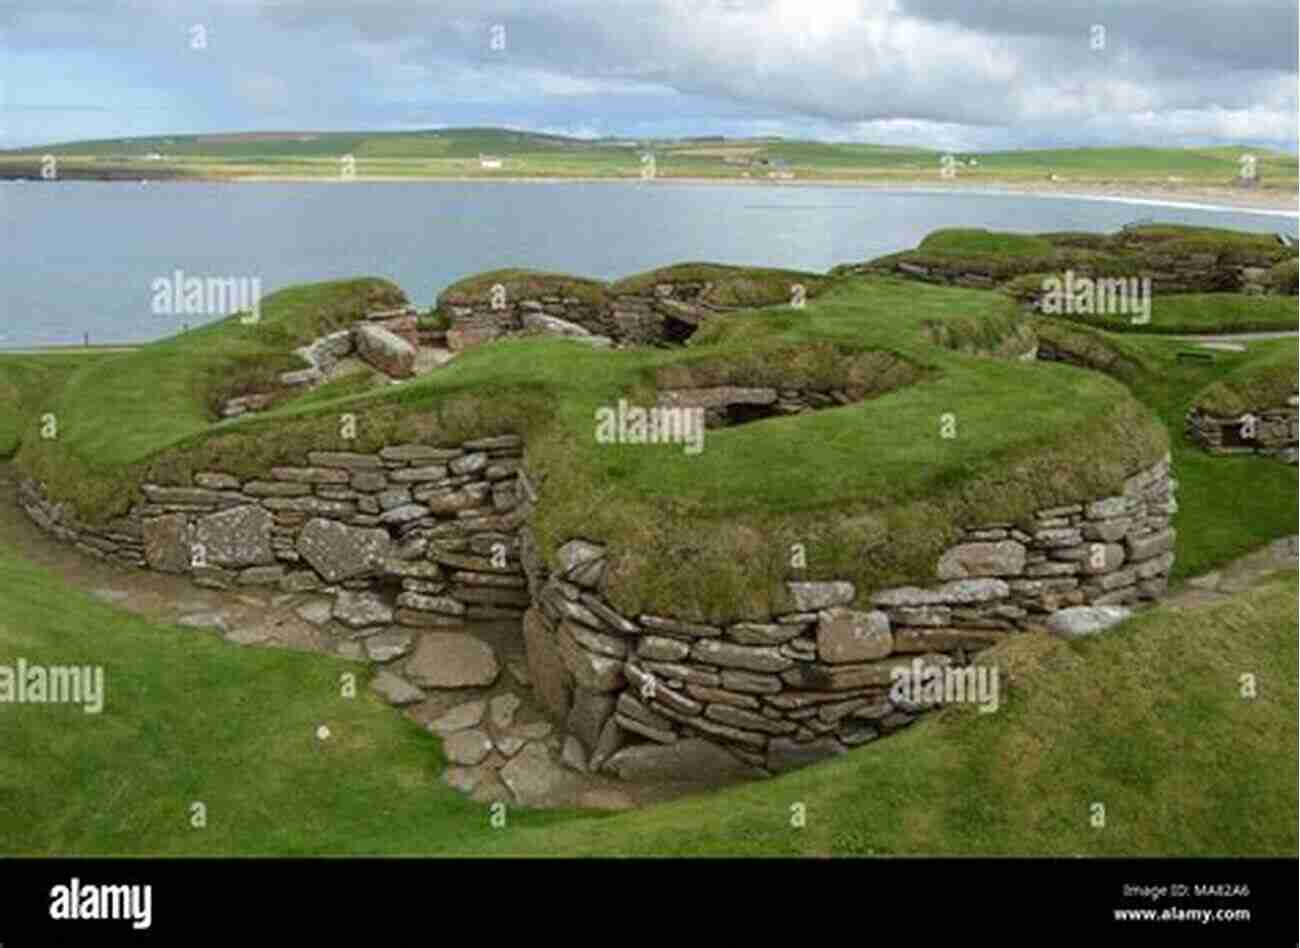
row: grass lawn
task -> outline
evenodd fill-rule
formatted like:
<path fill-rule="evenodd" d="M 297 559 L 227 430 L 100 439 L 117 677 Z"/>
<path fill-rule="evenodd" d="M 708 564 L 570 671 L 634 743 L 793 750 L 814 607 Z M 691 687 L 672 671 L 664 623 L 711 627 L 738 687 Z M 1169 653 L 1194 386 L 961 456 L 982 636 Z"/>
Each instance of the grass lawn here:
<path fill-rule="evenodd" d="M 367 694 L 362 667 L 319 655 L 232 646 L 209 634 L 154 625 L 94 600 L 6 550 L 0 550 L 0 663 L 103 665 L 106 683 L 104 712 L 93 716 L 72 705 L 7 705 L 0 714 L 0 855 L 683 855 L 880 854 L 1294 855 L 1296 851 L 1296 574 L 1285 574 L 1220 606 L 1179 613 L 1160 607 L 1091 642 L 1071 643 L 1029 634 L 999 646 L 1000 710 L 987 716 L 966 705 L 946 709 L 896 736 L 791 775 L 620 815 L 514 811 L 505 830 L 490 829 L 489 812 L 438 781 L 443 762 L 437 740 Z M 1242 672 L 1258 675 L 1259 698 L 1244 701 L 1237 692 Z M 340 676 L 351 670 L 361 679 L 357 698 L 341 697 Z M 1092 802 L 1105 803 L 1108 827 L 1094 830 L 1087 819 Z M 805 804 L 807 828 L 790 828 L 790 806 Z M 190 826 L 192 803 L 206 805 L 207 828 Z M 322 723 L 332 732 L 323 745 L 312 736 Z"/>
<path fill-rule="evenodd" d="M 53 408 L 52 396 L 73 373 L 112 355 L 88 350 L 81 352 L 10 355 L 0 354 L 0 458 L 10 458 L 17 450 L 24 435 L 35 435 L 39 432 L 41 416 Z"/>
<path fill-rule="evenodd" d="M 1058 314 L 1065 318 L 1111 331 L 1147 334 L 1224 334 L 1275 331 L 1296 331 L 1300 326 L 1300 314 L 1295 296 L 1249 296 L 1237 293 L 1163 294 L 1152 298 L 1149 322 L 1137 324 L 1132 314 Z"/>
<path fill-rule="evenodd" d="M 1212 384 L 1197 394 L 1192 405 L 1210 413 L 1227 416 L 1254 410 L 1283 406 L 1296 394 L 1298 377 L 1300 377 L 1300 357 L 1294 340 L 1280 340 L 1266 345 L 1258 345 L 1253 348 L 1253 355 L 1238 360 Z"/>
<path fill-rule="evenodd" d="M 1040 321 L 1040 333 L 1058 339 L 1062 330 L 1072 339 L 1119 355 L 1127 368 L 1119 372 L 1135 397 L 1154 411 L 1168 430 L 1179 506 L 1174 522 L 1178 532 L 1174 578 L 1203 573 L 1279 537 L 1294 534 L 1299 514 L 1297 468 L 1273 459 L 1246 455 L 1209 455 L 1183 435 L 1185 413 L 1193 404 L 1207 402 L 1223 409 L 1247 392 L 1249 401 L 1261 396 L 1265 404 L 1280 404 L 1294 388 L 1297 370 L 1296 339 L 1288 338 L 1249 343 L 1246 352 L 1215 352 L 1211 363 L 1180 361 L 1176 356 L 1191 344 L 1158 336 L 1120 335 L 1046 319 Z"/>

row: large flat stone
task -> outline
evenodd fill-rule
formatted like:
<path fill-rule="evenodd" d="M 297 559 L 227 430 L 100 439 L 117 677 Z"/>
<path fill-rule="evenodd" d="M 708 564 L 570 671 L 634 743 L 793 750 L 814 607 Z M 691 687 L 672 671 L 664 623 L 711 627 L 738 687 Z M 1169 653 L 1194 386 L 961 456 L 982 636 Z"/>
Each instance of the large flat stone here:
<path fill-rule="evenodd" d="M 451 709 L 430 723 L 429 727 L 434 733 L 445 735 L 475 727 L 483 721 L 487 706 L 487 702 L 483 700 L 476 700 L 459 705 Z"/>
<path fill-rule="evenodd" d="M 583 784 L 582 778 L 554 760 L 544 745 L 538 742 L 530 742 L 500 771 L 500 777 L 522 807 L 541 808 L 571 805 Z"/>
<path fill-rule="evenodd" d="M 564 664 L 578 685 L 594 691 L 607 692 L 623 687 L 626 681 L 623 668 L 624 660 L 594 653 L 581 645 L 568 630 L 574 627 L 567 624 L 560 631 L 556 638 L 558 649 Z"/>
<path fill-rule="evenodd" d="M 1020 575 L 1024 569 L 1026 550 L 1022 544 L 1013 540 L 1005 540 L 997 542 L 978 542 L 961 544 L 950 549 L 942 556 L 936 568 L 937 578 L 944 580 L 950 580 L 997 576 Z"/>
<path fill-rule="evenodd" d="M 912 587 L 900 587 L 881 591 L 872 596 L 873 604 L 883 606 L 901 606 L 908 607 L 932 605 L 959 605 L 983 602 L 1006 597 L 1010 591 L 1008 583 L 1000 579 L 984 578 L 951 581 L 935 588 L 927 589 Z"/>
<path fill-rule="evenodd" d="M 1115 605 L 1079 606 L 1056 611 L 1047 617 L 1046 624 L 1050 630 L 1064 638 L 1076 638 L 1091 635 L 1105 630 L 1129 618 L 1132 614 L 1130 609 Z"/>
<path fill-rule="evenodd" d="M 788 582 L 787 586 L 795 604 L 796 609 L 801 612 L 811 612 L 851 604 L 855 596 L 855 587 L 849 582 Z"/>
<path fill-rule="evenodd" d="M 715 743 L 697 738 L 688 738 L 669 744 L 642 744 L 630 746 L 616 752 L 602 763 L 603 769 L 629 781 L 657 781 L 706 784 L 723 783 L 762 776 L 762 771 L 745 763 Z"/>
<path fill-rule="evenodd" d="M 415 703 L 425 699 L 422 691 L 391 671 L 381 670 L 373 678 L 370 686 L 373 691 L 395 706 L 400 706 Z"/>
<path fill-rule="evenodd" d="M 484 642 L 468 634 L 451 632 L 425 632 L 420 637 L 414 653 L 405 665 L 406 676 L 414 683 L 429 688 L 451 688 L 484 687 L 492 684 L 499 675 L 500 668 L 492 648 Z"/>
<path fill-rule="evenodd" d="M 887 614 L 879 610 L 865 612 L 841 608 L 834 608 L 820 613 L 817 629 L 817 654 L 822 661 L 834 663 L 858 662 L 887 657 L 893 647 L 893 637 Z"/>
<path fill-rule="evenodd" d="M 297 552 L 330 583 L 374 574 L 382 570 L 391 550 L 392 541 L 387 531 L 380 529 L 351 527 L 331 520 L 319 518 L 309 521 L 302 529 L 297 542 Z"/>
<path fill-rule="evenodd" d="M 766 766 L 770 772 L 779 773 L 797 769 L 845 753 L 846 749 L 831 737 L 825 737 L 820 739 L 803 743 L 799 743 L 787 738 L 773 738 L 767 745 Z"/>
<path fill-rule="evenodd" d="M 539 609 L 531 608 L 524 614 L 523 627 L 528 673 L 536 694 L 553 718 L 562 722 L 568 716 L 571 707 L 574 683 L 573 677 L 565 665 L 554 636 Z"/>
<path fill-rule="evenodd" d="M 773 647 L 751 646 L 744 646 L 728 642 L 705 639 L 698 641 L 692 648 L 691 655 L 694 660 L 706 664 L 727 668 L 758 672 L 780 672 L 793 666 L 794 662 Z"/>
<path fill-rule="evenodd" d="M 455 732 L 444 737 L 444 754 L 449 762 L 465 766 L 471 766 L 481 763 L 492 750 L 492 741 L 482 729 L 472 728 Z"/>
<path fill-rule="evenodd" d="M 354 340 L 358 353 L 363 360 L 392 378 L 407 378 L 413 376 L 415 371 L 416 349 L 405 339 L 385 327 L 374 324 L 361 324 L 354 327 Z"/>
<path fill-rule="evenodd" d="M 334 618 L 352 628 L 362 628 L 392 623 L 394 609 L 372 592 L 357 592 L 349 590 L 341 590 L 336 599 L 331 613 Z"/>
<path fill-rule="evenodd" d="M 376 662 L 388 662 L 400 657 L 409 651 L 411 644 L 411 633 L 400 631 L 389 631 L 370 636 L 365 641 L 365 652 L 370 660 Z"/>
<path fill-rule="evenodd" d="M 566 336 L 591 336 L 590 331 L 581 326 L 563 319 L 536 312 L 528 312 L 523 315 L 522 322 L 524 329 L 530 332 L 549 335 Z"/>

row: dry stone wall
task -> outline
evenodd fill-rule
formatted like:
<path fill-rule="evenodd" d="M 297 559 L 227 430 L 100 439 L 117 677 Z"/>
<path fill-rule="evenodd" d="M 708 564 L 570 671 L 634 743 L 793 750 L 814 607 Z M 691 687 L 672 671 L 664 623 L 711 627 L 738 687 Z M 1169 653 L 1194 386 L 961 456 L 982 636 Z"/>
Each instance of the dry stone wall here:
<path fill-rule="evenodd" d="M 282 373 L 279 380 L 285 386 L 312 385 L 324 381 L 339 362 L 354 354 L 391 377 L 404 378 L 412 375 L 416 351 L 420 348 L 417 312 L 408 306 L 400 309 L 371 312 L 350 328 L 331 333 L 295 350 L 295 354 L 309 364 L 307 368 Z"/>
<path fill-rule="evenodd" d="M 451 446 L 391 445 L 375 453 L 311 452 L 296 466 L 276 467 L 255 478 L 205 470 L 183 485 L 145 484 L 129 514 L 102 525 L 85 524 L 30 480 L 21 485 L 20 503 L 36 523 L 90 554 L 145 568 L 189 575 L 199 584 L 216 587 L 271 586 L 287 592 L 319 591 L 335 596 L 330 613 L 382 668 L 375 689 L 396 706 L 420 702 L 426 690 L 491 685 L 499 670 L 490 648 L 456 630 L 478 620 L 521 620 L 529 677 L 537 699 L 565 733 L 566 764 L 629 779 L 736 778 L 781 772 L 832 756 L 907 726 L 931 706 L 891 692 L 898 669 L 963 669 L 980 651 L 1074 607 L 1119 607 L 1162 595 L 1173 563 L 1175 492 L 1168 457 L 1129 478 L 1119 494 L 1041 510 L 1022 523 L 986 523 L 966 529 L 938 561 L 933 576 L 916 584 L 867 592 L 845 582 L 789 582 L 790 610 L 758 620 L 706 624 L 670 614 L 624 615 L 609 602 L 606 585 L 607 547 L 578 538 L 561 545 L 550 570 L 526 523 L 540 497 L 523 465 L 521 438 L 506 434 Z"/>
<path fill-rule="evenodd" d="M 1275 457 L 1289 464 L 1297 463 L 1298 432 L 1300 428 L 1296 404 L 1300 399 L 1293 395 L 1286 405 L 1265 408 L 1237 415 L 1217 415 L 1193 407 L 1187 414 L 1185 420 L 1185 434 L 1208 452 L 1217 454 L 1254 453 Z"/>
<path fill-rule="evenodd" d="M 522 439 L 506 435 L 469 441 L 458 446 L 392 445 L 376 453 L 310 452 L 299 466 L 275 467 L 260 477 L 242 479 L 221 471 L 199 472 L 188 485 L 143 484 L 140 498 L 127 515 L 96 527 L 80 521 L 69 506 L 49 501 L 40 485 L 28 480 L 20 488 L 20 503 L 36 523 L 89 554 L 163 572 L 187 574 L 198 584 L 212 587 L 273 586 L 285 591 L 366 592 L 346 600 L 360 613 L 351 624 L 364 628 L 390 623 L 413 628 L 460 625 L 473 620 L 519 619 L 530 602 L 518 558 L 518 530 L 530 510 L 518 485 Z"/>
<path fill-rule="evenodd" d="M 701 321 L 711 314 L 730 309 L 707 302 L 706 297 L 714 285 L 708 281 L 659 283 L 643 291 L 605 294 L 599 302 L 561 295 L 543 295 L 515 300 L 500 292 L 494 298 L 490 288 L 480 297 L 454 296 L 440 300 L 438 311 L 449 319 L 448 346 L 455 351 L 507 336 L 537 333 L 575 337 L 596 346 L 621 345 L 649 345 L 682 341 L 694 333 Z"/>
<path fill-rule="evenodd" d="M 1152 293 L 1162 294 L 1213 292 L 1239 292 L 1252 295 L 1261 295 L 1271 291 L 1267 283 L 1269 271 L 1267 257 L 1263 255 L 1255 266 L 1223 261 L 1217 253 L 1164 254 L 1147 251 L 1140 272 L 1131 275 L 1151 278 Z M 1014 277 L 1016 273 L 1000 273 L 991 266 L 985 268 L 959 258 L 947 262 L 933 255 L 918 254 L 918 259 L 892 259 L 855 268 L 855 272 L 878 270 L 903 275 L 923 282 L 972 288 L 992 288 Z M 1060 273 L 1068 269 L 1080 277 L 1099 277 L 1118 276 L 1112 264 L 1093 265 L 1085 259 L 1066 263 L 1044 260 L 1035 267 L 1045 273 Z M 1028 294 L 1031 301 L 1039 294 Z"/>
<path fill-rule="evenodd" d="M 548 572 L 525 527 L 521 551 L 535 605 L 525 616 L 524 629 L 531 678 L 548 711 L 584 746 L 587 766 L 616 774 L 670 771 L 681 758 L 676 745 L 703 740 L 729 751 L 736 765 L 756 775 L 780 772 L 835 755 L 908 725 L 928 708 L 891 694 L 898 670 L 967 667 L 973 655 L 1064 610 L 1082 606 L 1118 606 L 1156 598 L 1165 591 L 1173 562 L 1175 489 L 1167 458 L 1128 479 L 1121 494 L 1038 511 L 1028 524 L 990 523 L 963 531 L 959 542 L 942 554 L 931 583 L 879 590 L 863 598 L 849 582 L 789 582 L 793 610 L 758 621 L 707 624 L 668 615 L 622 615 L 604 596 L 607 548 L 575 539 L 558 550 L 558 569 Z"/>

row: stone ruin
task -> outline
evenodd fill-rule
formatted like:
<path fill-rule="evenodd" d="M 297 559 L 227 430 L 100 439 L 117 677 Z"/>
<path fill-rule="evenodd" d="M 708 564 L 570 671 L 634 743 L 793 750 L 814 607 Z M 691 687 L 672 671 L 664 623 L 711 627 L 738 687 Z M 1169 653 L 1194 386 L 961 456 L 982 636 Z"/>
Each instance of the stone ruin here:
<path fill-rule="evenodd" d="M 373 691 L 406 712 L 439 708 L 425 723 L 444 738 L 448 783 L 481 799 L 506 799 L 525 805 L 572 805 L 577 797 L 556 792 L 577 774 L 628 781 L 736 780 L 779 773 L 836 755 L 904 728 L 936 705 L 894 692 L 900 673 L 963 673 L 973 668 L 980 652 L 1019 633 L 1046 628 L 1068 635 L 1085 634 L 1125 617 L 1130 606 L 1163 596 L 1173 564 L 1175 489 L 1167 458 L 1131 474 L 1120 493 L 1040 510 L 1022 522 L 961 525 L 930 577 L 916 577 L 915 584 L 868 591 L 845 581 L 788 581 L 785 606 L 769 615 L 703 621 L 687 609 L 625 615 L 607 592 L 608 564 L 622 552 L 592 538 L 571 537 L 551 551 L 540 550 L 529 523 L 546 490 L 527 470 L 522 438 L 507 434 L 452 444 L 392 444 L 370 454 L 321 450 L 248 478 L 210 469 L 181 484 L 142 484 L 130 512 L 103 525 L 86 524 L 31 480 L 21 485 L 20 503 L 38 525 L 89 554 L 142 568 L 188 575 L 197 584 L 225 589 L 259 587 L 313 598 L 312 614 L 338 654 L 374 664 Z M 521 299 L 501 310 L 451 302 L 450 348 L 532 331 L 561 332 L 602 346 L 684 339 L 714 308 L 703 301 L 708 284 L 660 284 L 645 295 L 616 297 L 599 307 L 565 296 Z M 702 409 L 710 427 L 843 404 L 855 393 L 717 386 L 661 389 L 659 404 Z M 413 347 L 414 314 L 403 311 L 313 342 L 297 384 L 311 384 L 352 351 L 401 372 L 397 353 Z M 476 630 L 505 623 L 521 651 L 516 663 Z M 498 693 L 504 669 L 530 696 L 522 703 L 546 719 L 519 723 L 520 697 Z"/>
<path fill-rule="evenodd" d="M 490 287 L 470 293 L 453 287 L 439 297 L 437 311 L 451 322 L 447 335 L 449 349 L 456 351 L 504 337 L 541 333 L 570 337 L 597 347 L 681 344 L 691 337 L 704 320 L 713 314 L 737 310 L 709 301 L 715 282 L 699 280 L 664 281 L 634 292 L 622 292 L 598 284 L 597 300 L 566 294 L 561 278 L 553 277 L 557 292 L 513 298 Z"/>
<path fill-rule="evenodd" d="M 1129 477 L 1121 493 L 1039 511 L 1026 522 L 970 525 L 938 561 L 934 575 L 915 584 L 862 593 L 845 581 L 788 582 L 788 608 L 765 617 L 706 623 L 686 614 L 622 614 L 606 595 L 607 564 L 619 551 L 583 538 L 572 538 L 546 557 L 528 525 L 545 492 L 526 471 L 521 438 L 509 434 L 452 445 L 394 444 L 373 453 L 310 452 L 299 466 L 280 466 L 249 478 L 205 470 L 183 485 L 142 484 L 131 511 L 103 525 L 88 525 L 30 480 L 21 485 L 20 503 L 35 523 L 88 554 L 141 568 L 188 575 L 197 584 L 225 589 L 260 588 L 306 597 L 338 654 L 374 664 L 373 689 L 389 703 L 409 710 L 436 705 L 446 712 L 428 725 L 445 738 L 448 782 L 483 799 L 508 799 L 526 805 L 571 805 L 576 798 L 555 792 L 579 776 L 639 781 L 731 780 L 777 773 L 840 754 L 909 725 L 931 706 L 891 693 L 899 669 L 966 669 L 981 651 L 1020 632 L 1047 625 L 1074 634 L 1089 631 L 1096 615 L 1122 619 L 1128 606 L 1163 595 L 1174 559 L 1174 489 L 1167 458 Z M 474 631 L 504 622 L 521 638 L 522 660 L 511 675 L 528 686 L 532 704 L 550 720 L 520 723 L 514 718 L 519 698 L 487 693 L 502 677 L 501 649 Z M 450 710 L 442 700 L 450 694 L 464 699 Z"/>
<path fill-rule="evenodd" d="M 1264 407 L 1255 410 L 1233 415 L 1218 415 L 1194 406 L 1188 411 L 1185 420 L 1185 435 L 1211 454 L 1259 454 L 1276 458 L 1288 464 L 1297 464 L 1298 430 L 1300 426 L 1297 408 L 1300 397 L 1292 394 L 1285 405 Z"/>

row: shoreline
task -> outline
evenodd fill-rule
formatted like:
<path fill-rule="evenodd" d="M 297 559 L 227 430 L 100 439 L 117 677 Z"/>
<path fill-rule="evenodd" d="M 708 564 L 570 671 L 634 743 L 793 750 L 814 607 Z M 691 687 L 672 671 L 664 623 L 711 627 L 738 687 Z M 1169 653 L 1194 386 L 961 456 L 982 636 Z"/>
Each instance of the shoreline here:
<path fill-rule="evenodd" d="M 459 177 L 415 178 L 400 176 L 359 176 L 348 181 L 307 176 L 256 176 L 247 178 L 207 180 L 264 183 L 280 181 L 338 183 L 415 181 L 431 183 L 633 184 L 646 187 L 671 185 L 768 187 L 775 188 L 837 188 L 921 194 L 961 194 L 998 197 L 1033 197 L 1116 202 L 1142 206 L 1163 206 L 1222 211 L 1239 211 L 1300 218 L 1300 195 L 1209 187 L 1165 188 L 1151 186 L 1062 181 L 1066 189 L 1047 184 L 990 182 L 966 185 L 933 184 L 922 181 L 857 181 L 808 179 L 785 180 L 681 177 L 661 178 L 645 181 L 634 178 L 563 177 L 544 178 L 463 176 Z"/>
<path fill-rule="evenodd" d="M 105 183 L 126 184 L 243 184 L 292 183 L 349 184 L 355 183 L 486 184 L 604 184 L 645 187 L 682 186 L 730 186 L 780 188 L 836 188 L 916 194 L 948 194 L 999 197 L 1027 197 L 1110 202 L 1130 205 L 1248 213 L 1300 219 L 1300 195 L 1286 192 L 1236 189 L 1229 186 L 1195 185 L 1168 187 L 1157 185 L 1064 180 L 1057 182 L 1014 182 L 998 181 L 938 184 L 921 180 L 908 181 L 809 179 L 786 180 L 729 178 L 667 177 L 644 180 L 634 177 L 608 177 L 560 176 L 553 177 L 358 175 L 349 179 L 309 175 L 255 175 L 231 177 L 207 175 L 181 178 L 110 180 Z"/>

